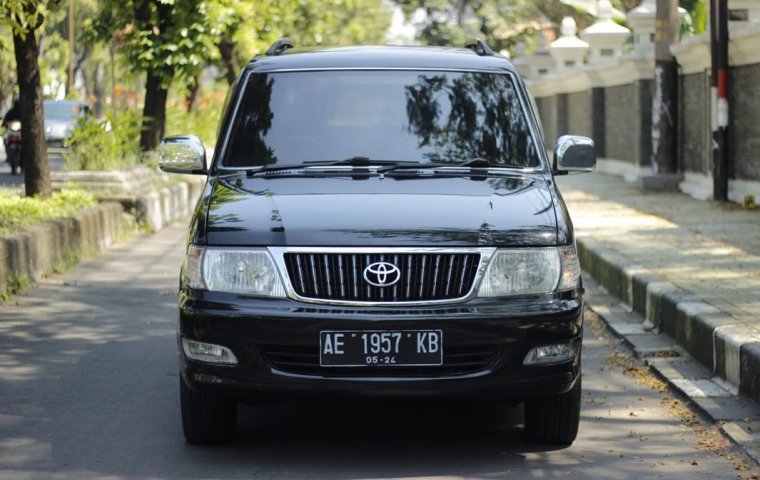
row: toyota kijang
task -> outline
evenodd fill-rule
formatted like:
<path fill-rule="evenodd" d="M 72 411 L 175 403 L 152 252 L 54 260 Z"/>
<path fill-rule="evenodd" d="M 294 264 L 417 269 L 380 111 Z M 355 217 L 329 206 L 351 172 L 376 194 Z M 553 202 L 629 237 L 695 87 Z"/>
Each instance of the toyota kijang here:
<path fill-rule="evenodd" d="M 516 69 L 481 40 L 462 48 L 390 46 L 296 48 L 284 37 L 247 64 L 231 87 L 222 112 L 217 143 L 209 163 L 201 141 L 193 135 L 168 137 L 159 146 L 162 170 L 208 177 L 192 217 L 179 286 L 180 403 L 185 437 L 191 443 L 219 443 L 234 437 L 238 402 L 260 402 L 292 398 L 435 397 L 524 404 L 525 434 L 537 443 L 570 444 L 577 436 L 581 399 L 582 281 L 570 217 L 555 183 L 555 176 L 592 170 L 596 162 L 593 142 L 589 138 L 565 135 L 556 140 L 551 160 L 546 151 L 534 101 Z"/>

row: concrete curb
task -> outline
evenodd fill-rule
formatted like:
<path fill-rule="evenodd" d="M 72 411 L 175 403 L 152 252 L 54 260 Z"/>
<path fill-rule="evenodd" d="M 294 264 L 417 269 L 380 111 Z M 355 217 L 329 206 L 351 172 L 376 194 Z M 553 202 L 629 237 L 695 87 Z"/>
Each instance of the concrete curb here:
<path fill-rule="evenodd" d="M 134 201 L 136 218 L 132 219 L 125 214 L 125 207 L 119 202 L 107 202 L 81 212 L 74 217 L 61 219 L 26 228 L 14 234 L 0 238 L 0 298 L 4 295 L 52 273 L 56 270 L 76 262 L 81 255 L 88 256 L 102 252 L 112 244 L 133 220 L 143 223 L 153 231 L 158 231 L 173 222 L 187 217 L 193 209 L 205 183 L 205 178 L 181 183 L 139 196 Z"/>
<path fill-rule="evenodd" d="M 688 353 L 669 335 L 656 329 L 644 329 L 645 319 L 620 302 L 618 298 L 587 276 L 587 289 L 586 302 L 589 309 L 595 312 L 604 323 L 611 334 L 618 338 L 674 390 L 684 397 L 707 418 L 711 419 L 725 436 L 744 451 L 752 461 L 755 467 L 760 467 L 760 406 L 743 395 L 737 395 L 737 388 L 718 377 L 698 359 Z M 685 303 L 684 310 L 692 309 L 695 317 L 702 313 L 712 313 L 716 311 L 712 306 L 702 311 L 702 305 L 696 306 Z"/>
<path fill-rule="evenodd" d="M 592 239 L 578 237 L 577 242 L 578 252 L 582 268 L 609 292 L 646 320 L 645 327 L 654 328 L 669 335 L 686 351 L 716 375 L 725 380 L 755 401 L 760 401 L 760 330 L 740 323 L 730 315 L 719 310 L 691 293 L 672 284 Z"/>
<path fill-rule="evenodd" d="M 135 202 L 135 213 L 137 221 L 142 223 L 154 231 L 158 231 L 173 222 L 186 217 L 190 214 L 205 184 L 205 176 L 202 181 L 192 181 L 179 183 L 138 197 Z"/>
<path fill-rule="evenodd" d="M 81 255 L 98 253 L 110 246 L 127 227 L 128 220 L 124 218 L 124 212 L 122 206 L 116 203 L 104 203 L 81 212 L 74 217 L 61 219 L 29 227 L 6 237 L 0 237 L 0 295 L 7 291 L 11 287 L 16 287 L 32 281 L 36 281 L 60 267 L 72 263 Z"/>

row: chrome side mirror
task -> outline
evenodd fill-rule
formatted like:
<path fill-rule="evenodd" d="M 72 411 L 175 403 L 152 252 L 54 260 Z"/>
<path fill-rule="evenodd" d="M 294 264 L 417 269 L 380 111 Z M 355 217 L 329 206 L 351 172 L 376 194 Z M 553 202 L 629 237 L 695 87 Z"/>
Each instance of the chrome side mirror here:
<path fill-rule="evenodd" d="M 554 151 L 553 170 L 555 174 L 581 173 L 594 171 L 596 165 L 596 161 L 595 146 L 593 140 L 587 137 L 571 135 L 563 135 L 557 140 Z"/>
<path fill-rule="evenodd" d="M 191 174 L 207 174 L 206 159 L 206 151 L 200 139 L 194 135 L 180 135 L 165 138 L 159 145 L 159 168 L 163 171 L 168 173 Z"/>

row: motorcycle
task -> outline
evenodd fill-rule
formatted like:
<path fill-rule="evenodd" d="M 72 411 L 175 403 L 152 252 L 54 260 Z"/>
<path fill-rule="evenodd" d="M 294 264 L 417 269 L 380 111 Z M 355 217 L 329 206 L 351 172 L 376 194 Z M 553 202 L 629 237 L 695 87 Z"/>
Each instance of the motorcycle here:
<path fill-rule="evenodd" d="M 7 130 L 4 136 L 4 140 L 6 149 L 6 161 L 11 165 L 11 174 L 14 175 L 23 171 L 23 167 L 21 164 L 21 121 L 14 120 L 7 123 Z"/>

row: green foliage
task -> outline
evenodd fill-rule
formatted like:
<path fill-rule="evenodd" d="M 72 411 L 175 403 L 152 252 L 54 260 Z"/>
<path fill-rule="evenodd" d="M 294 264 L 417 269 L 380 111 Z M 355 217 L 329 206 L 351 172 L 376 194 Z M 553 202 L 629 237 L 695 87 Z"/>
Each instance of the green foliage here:
<path fill-rule="evenodd" d="M 386 32 L 390 24 L 392 12 L 384 2 L 376 0 L 272 0 L 264 2 L 240 2 L 236 0 L 214 0 L 210 12 L 216 24 L 220 25 L 221 33 L 236 43 L 240 62 L 247 62 L 252 56 L 264 52 L 278 37 L 287 36 L 300 46 L 330 45 L 371 44 L 384 43 Z"/>
<path fill-rule="evenodd" d="M 688 13 L 690 18 L 690 22 L 686 23 L 685 28 L 686 32 L 684 32 L 682 27 L 682 33 L 688 33 L 699 35 L 705 33 L 707 29 L 708 9 L 705 0 L 679 0 L 679 6 L 683 7 Z"/>
<path fill-rule="evenodd" d="M 27 275 L 14 274 L 6 279 L 7 283 L 5 290 L 0 292 L 0 303 L 6 303 L 14 295 L 25 290 L 33 285 L 34 281 Z"/>
<path fill-rule="evenodd" d="M 225 96 L 225 91 L 215 90 L 201 92 L 200 98 L 196 99 L 194 107 L 189 113 L 184 102 L 177 101 L 177 96 L 169 100 L 167 107 L 166 135 L 191 134 L 197 135 L 207 147 L 212 146 L 216 143 L 218 125 Z"/>
<path fill-rule="evenodd" d="M 141 72 L 148 71 L 161 74 L 167 87 L 175 77 L 185 80 L 195 77 L 218 53 L 215 42 L 219 32 L 209 15 L 209 2 L 189 0 L 108 0 L 101 2 L 102 9 L 97 18 L 89 23 L 89 36 L 113 43 L 134 71 Z"/>
<path fill-rule="evenodd" d="M 52 26 L 46 22 L 45 28 L 44 47 L 44 53 L 38 60 L 40 67 L 42 85 L 48 86 L 54 94 L 66 83 L 67 70 L 70 59 L 69 45 L 66 39 L 57 31 Z"/>
<path fill-rule="evenodd" d="M 408 17 L 418 8 L 423 7 L 427 15 L 426 23 L 422 26 L 418 40 L 424 44 L 441 45 L 460 45 L 467 39 L 474 37 L 484 38 L 495 50 L 512 49 L 520 40 L 530 44 L 536 31 L 548 25 L 558 26 L 563 16 L 572 15 L 578 24 L 579 32 L 595 20 L 590 13 L 596 10 L 596 0 L 430 0 L 423 2 L 416 0 L 394 0 L 396 4 L 401 5 Z M 684 23 L 682 34 L 687 33 L 699 34 L 705 31 L 707 12 L 705 0 L 679 0 L 680 5 L 689 12 L 691 20 Z M 639 4 L 641 0 L 612 0 L 613 5 L 617 10 L 616 20 L 623 22 L 622 12 Z"/>
<path fill-rule="evenodd" d="M 126 168 L 140 163 L 139 137 L 141 125 L 141 116 L 132 110 L 126 110 L 118 112 L 111 110 L 106 113 L 106 120 L 99 120 L 92 116 L 86 116 L 79 119 L 69 142 L 69 148 L 64 154 L 67 170 L 108 170 Z"/>
<path fill-rule="evenodd" d="M 50 3 L 56 3 L 43 0 L 0 0 L 0 22 L 9 25 L 16 34 L 23 36 L 39 28 L 43 23 L 48 12 Z"/>
<path fill-rule="evenodd" d="M 562 0 L 432 0 L 421 3 L 416 0 L 395 0 L 409 17 L 421 4 L 425 10 L 427 19 L 421 30 L 418 40 L 424 44 L 461 46 L 465 41 L 476 37 L 484 39 L 497 51 L 512 49 L 518 42 L 528 39 L 547 24 L 559 25 L 563 16 L 570 15 L 575 17 L 581 28 L 590 23 L 590 16 L 579 11 Z"/>
<path fill-rule="evenodd" d="M 74 189 L 65 189 L 45 199 L 38 197 L 26 197 L 13 193 L 0 191 L 0 235 L 4 235 L 12 232 L 23 226 L 27 226 L 59 218 L 72 216 L 81 210 L 98 204 L 95 198 L 86 191 Z"/>
<path fill-rule="evenodd" d="M 10 26 L 0 21 L 0 107 L 4 106 L 3 103 L 13 92 L 13 88 L 16 82 L 16 71 L 15 58 L 13 52 L 13 46 Z"/>

